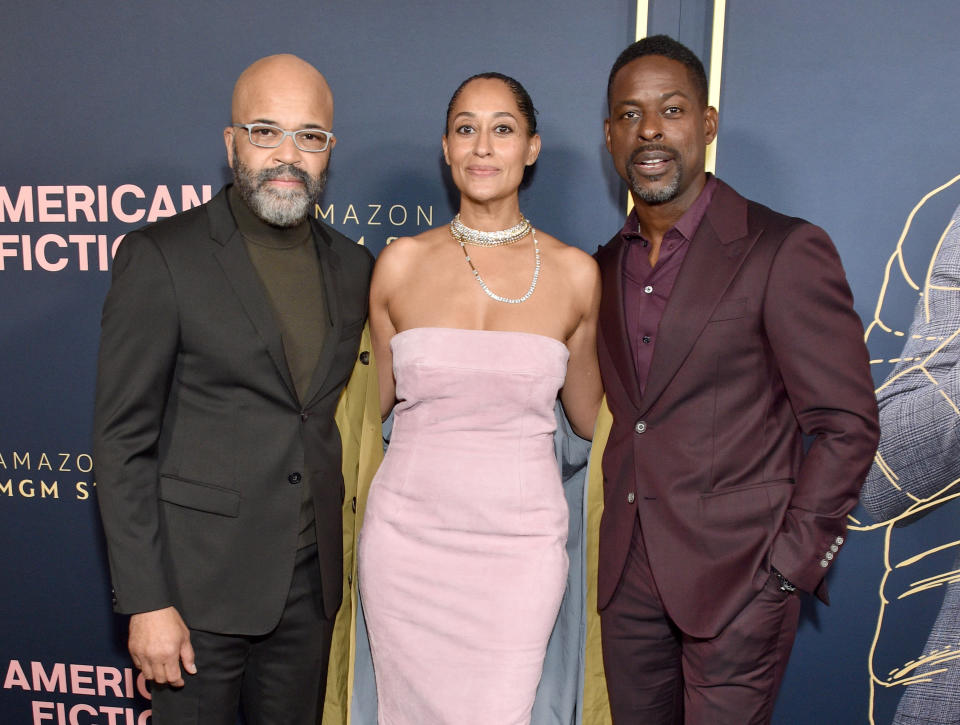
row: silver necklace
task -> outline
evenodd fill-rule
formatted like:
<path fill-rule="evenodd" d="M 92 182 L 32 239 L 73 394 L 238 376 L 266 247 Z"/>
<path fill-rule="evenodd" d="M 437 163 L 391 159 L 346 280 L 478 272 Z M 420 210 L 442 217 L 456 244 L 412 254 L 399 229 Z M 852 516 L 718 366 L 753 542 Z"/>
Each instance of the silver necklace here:
<path fill-rule="evenodd" d="M 494 300 L 499 302 L 511 304 L 518 304 L 523 302 L 530 298 L 534 291 L 537 284 L 541 266 L 541 261 L 540 252 L 536 238 L 535 230 L 530 226 L 530 231 L 532 235 L 535 257 L 535 267 L 531 284 L 529 288 L 525 294 L 518 298 L 511 298 L 503 297 L 491 291 L 480 275 L 465 247 L 465 240 L 461 239 L 458 240 L 467 262 L 475 278 L 485 293 Z M 504 244 L 510 242 L 500 242 L 497 244 Z"/>
<path fill-rule="evenodd" d="M 450 223 L 451 234 L 458 242 L 487 247 L 507 245 L 518 241 L 526 236 L 532 229 L 530 222 L 521 214 L 520 221 L 515 225 L 507 229 L 491 232 L 483 231 L 471 228 L 462 223 L 459 212 Z"/>

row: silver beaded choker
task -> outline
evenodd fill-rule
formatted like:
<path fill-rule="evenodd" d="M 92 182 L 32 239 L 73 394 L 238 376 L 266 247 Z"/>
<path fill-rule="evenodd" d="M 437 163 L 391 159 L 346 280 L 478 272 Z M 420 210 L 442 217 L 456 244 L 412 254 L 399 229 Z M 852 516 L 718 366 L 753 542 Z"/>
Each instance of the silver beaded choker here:
<path fill-rule="evenodd" d="M 534 230 L 524 218 L 532 235 L 533 244 L 535 255 L 535 267 L 531 284 L 526 293 L 518 298 L 511 298 L 503 297 L 491 291 L 480 275 L 465 247 L 466 240 L 458 239 L 466 260 L 475 278 L 487 296 L 498 302 L 513 304 L 519 304 L 530 298 L 534 291 L 537 284 L 541 267 L 541 256 Z M 487 243 L 483 246 L 495 246 L 512 243 L 500 241 L 499 242 Z M 523 231 L 525 236 L 527 231 Z"/>
<path fill-rule="evenodd" d="M 530 222 L 521 214 L 520 221 L 515 225 L 507 229 L 491 232 L 482 231 L 471 228 L 462 223 L 459 212 L 452 220 L 450 224 L 451 235 L 459 242 L 479 246 L 487 247 L 507 245 L 518 241 L 526 236 L 532 229 Z"/>

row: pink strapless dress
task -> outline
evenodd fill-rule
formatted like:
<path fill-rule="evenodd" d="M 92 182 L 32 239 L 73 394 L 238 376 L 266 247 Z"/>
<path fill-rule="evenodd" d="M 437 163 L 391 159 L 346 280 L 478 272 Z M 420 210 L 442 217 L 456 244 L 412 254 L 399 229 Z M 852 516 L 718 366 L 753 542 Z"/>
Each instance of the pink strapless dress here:
<path fill-rule="evenodd" d="M 529 722 L 547 644 L 564 593 L 568 564 L 565 548 L 569 517 L 554 451 L 554 402 L 565 377 L 568 350 L 562 342 L 536 334 L 416 327 L 393 336 L 391 344 L 398 399 L 389 449 L 371 487 L 359 544 L 360 587 L 376 677 L 380 725 L 519 725 Z"/>

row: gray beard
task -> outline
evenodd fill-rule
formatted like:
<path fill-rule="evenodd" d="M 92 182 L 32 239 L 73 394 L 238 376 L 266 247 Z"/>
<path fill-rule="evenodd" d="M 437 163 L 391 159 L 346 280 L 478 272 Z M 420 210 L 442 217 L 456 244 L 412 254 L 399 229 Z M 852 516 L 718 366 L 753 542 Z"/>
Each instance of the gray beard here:
<path fill-rule="evenodd" d="M 630 168 L 627 172 L 633 194 L 638 198 L 647 204 L 654 205 L 662 204 L 671 201 L 677 197 L 679 193 L 681 178 L 681 172 L 678 167 L 673 177 L 667 185 L 658 189 L 651 189 L 641 185 L 640 180 Z"/>
<path fill-rule="evenodd" d="M 277 167 L 256 172 L 241 162 L 234 148 L 233 176 L 235 184 L 242 199 L 257 216 L 271 225 L 282 227 L 296 226 L 305 220 L 318 199 L 324 188 L 327 176 L 326 168 L 317 178 L 295 166 L 285 164 Z M 281 176 L 294 177 L 303 182 L 304 189 L 279 190 L 267 185 L 267 181 Z"/>

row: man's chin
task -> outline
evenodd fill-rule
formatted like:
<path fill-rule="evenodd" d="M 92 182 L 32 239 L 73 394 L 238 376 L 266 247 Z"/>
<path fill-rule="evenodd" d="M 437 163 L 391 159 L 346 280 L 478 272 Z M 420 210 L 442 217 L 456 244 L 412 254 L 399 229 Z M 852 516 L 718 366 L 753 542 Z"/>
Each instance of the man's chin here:
<path fill-rule="evenodd" d="M 295 200 L 274 198 L 270 199 L 259 198 L 253 210 L 256 215 L 269 224 L 281 227 L 291 227 L 300 224 L 308 217 L 311 203 L 302 201 L 302 193 L 301 198 Z"/>
<path fill-rule="evenodd" d="M 278 187 L 268 184 L 264 184 L 259 187 L 256 192 L 263 203 L 286 203 L 290 204 L 297 203 L 306 203 L 306 194 L 302 186 L 292 186 L 285 188 Z"/>
<path fill-rule="evenodd" d="M 671 180 L 671 182 L 663 186 L 653 187 L 640 183 L 638 179 L 631 179 L 631 190 L 635 198 L 639 199 L 648 205 L 657 205 L 664 204 L 673 200 L 678 197 L 679 185 L 678 180 Z M 659 179 L 650 179 L 646 181 L 656 181 Z"/>

